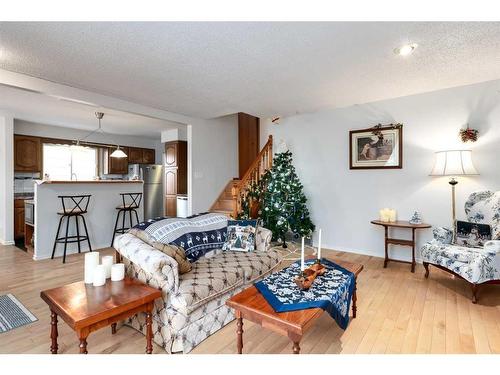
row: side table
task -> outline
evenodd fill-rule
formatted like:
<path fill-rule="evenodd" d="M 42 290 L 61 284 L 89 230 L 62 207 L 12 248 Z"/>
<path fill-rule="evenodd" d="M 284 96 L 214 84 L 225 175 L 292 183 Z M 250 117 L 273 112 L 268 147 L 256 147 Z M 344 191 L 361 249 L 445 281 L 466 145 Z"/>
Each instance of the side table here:
<path fill-rule="evenodd" d="M 372 220 L 371 223 L 376 225 L 383 226 L 385 231 L 385 253 L 384 268 L 386 268 L 389 261 L 394 261 L 398 262 L 411 264 L 411 272 L 414 273 L 416 264 L 415 257 L 416 233 L 416 229 L 424 229 L 431 228 L 431 225 L 423 223 L 419 224 L 412 224 L 407 221 L 385 222 L 378 220 Z M 389 258 L 388 250 L 389 244 L 407 246 L 412 248 L 412 262 L 399 260 Z M 389 228 L 404 228 L 412 230 L 412 240 L 398 239 L 389 237 Z"/>
<path fill-rule="evenodd" d="M 75 331 L 79 340 L 80 354 L 87 354 L 87 338 L 90 333 L 104 327 L 111 325 L 112 334 L 116 333 L 116 323 L 140 312 L 146 313 L 147 332 L 146 337 L 146 353 L 151 354 L 153 349 L 152 338 L 152 312 L 155 299 L 161 297 L 161 291 L 146 285 L 134 279 L 126 277 L 123 281 L 107 281 L 105 285 L 98 287 L 87 285 L 82 281 L 47 290 L 41 292 L 41 298 L 48 304 L 51 314 L 51 354 L 57 354 L 58 350 L 57 337 L 58 333 L 57 325 L 59 316 Z"/>

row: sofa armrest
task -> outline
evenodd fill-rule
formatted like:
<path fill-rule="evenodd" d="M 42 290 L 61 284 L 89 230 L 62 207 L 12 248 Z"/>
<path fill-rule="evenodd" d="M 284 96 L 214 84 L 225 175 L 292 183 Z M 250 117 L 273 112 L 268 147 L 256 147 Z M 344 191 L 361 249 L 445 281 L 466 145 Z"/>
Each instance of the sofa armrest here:
<path fill-rule="evenodd" d="M 447 244 L 451 244 L 453 240 L 453 232 L 451 229 L 444 227 L 436 227 L 433 229 L 433 233 L 434 241 L 440 244 L 446 245 Z"/>
<path fill-rule="evenodd" d="M 162 289 L 166 288 L 171 291 L 177 291 L 179 283 L 178 263 L 171 257 L 156 249 L 130 233 L 126 233 L 117 237 L 114 242 L 114 248 L 119 252 L 121 256 L 137 266 L 145 272 L 153 277 Z"/>
<path fill-rule="evenodd" d="M 272 237 L 272 233 L 269 229 L 262 227 L 258 227 L 256 233 L 256 238 L 255 242 L 256 246 L 256 251 L 267 251 L 270 247 L 270 245 Z"/>

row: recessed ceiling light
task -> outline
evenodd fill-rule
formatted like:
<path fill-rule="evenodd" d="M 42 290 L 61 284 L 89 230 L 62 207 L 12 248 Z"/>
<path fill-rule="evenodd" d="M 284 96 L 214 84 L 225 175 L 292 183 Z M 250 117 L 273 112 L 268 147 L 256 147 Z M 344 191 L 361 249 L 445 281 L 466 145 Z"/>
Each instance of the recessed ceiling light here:
<path fill-rule="evenodd" d="M 395 49 L 394 48 L 394 53 L 398 55 L 405 56 L 407 56 L 414 52 L 414 50 L 419 46 L 415 43 L 411 43 L 413 44 L 407 44 L 402 46 Z"/>

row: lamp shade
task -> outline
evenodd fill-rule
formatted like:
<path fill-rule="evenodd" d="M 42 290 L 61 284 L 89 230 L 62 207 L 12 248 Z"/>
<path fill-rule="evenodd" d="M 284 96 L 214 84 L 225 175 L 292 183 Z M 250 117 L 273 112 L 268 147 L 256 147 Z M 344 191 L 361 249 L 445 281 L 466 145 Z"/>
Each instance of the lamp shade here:
<path fill-rule="evenodd" d="M 435 153 L 435 163 L 430 175 L 433 176 L 447 176 L 470 175 L 479 175 L 472 162 L 472 154 L 471 150 L 448 150 L 446 151 L 440 151 Z"/>
<path fill-rule="evenodd" d="M 114 158 L 123 158 L 127 157 L 127 155 L 118 145 L 117 148 L 112 152 L 110 156 Z"/>

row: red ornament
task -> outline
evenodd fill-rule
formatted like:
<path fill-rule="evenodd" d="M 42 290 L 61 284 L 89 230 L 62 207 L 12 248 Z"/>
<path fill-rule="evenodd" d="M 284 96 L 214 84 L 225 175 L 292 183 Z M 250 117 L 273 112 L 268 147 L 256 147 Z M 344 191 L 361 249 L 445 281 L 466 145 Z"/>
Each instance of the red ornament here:
<path fill-rule="evenodd" d="M 478 130 L 469 128 L 469 126 L 468 125 L 466 129 L 461 129 L 459 133 L 461 140 L 465 143 L 469 141 L 474 142 L 476 142 L 478 137 Z"/>

